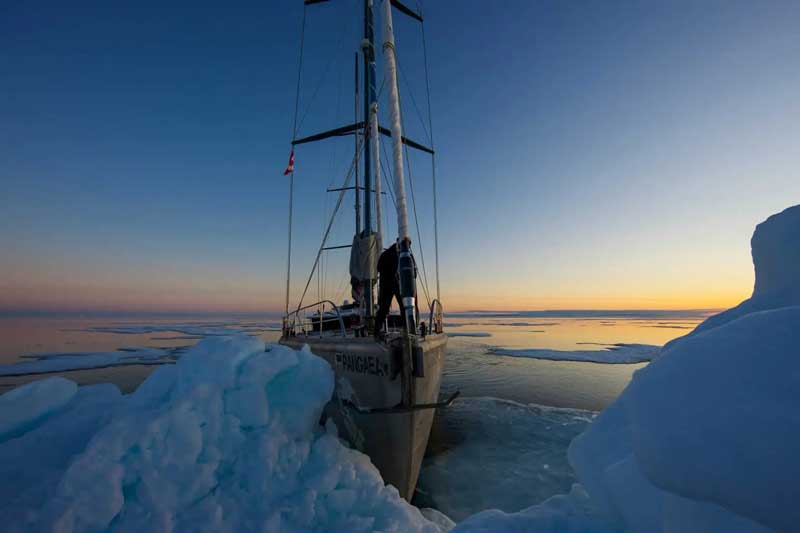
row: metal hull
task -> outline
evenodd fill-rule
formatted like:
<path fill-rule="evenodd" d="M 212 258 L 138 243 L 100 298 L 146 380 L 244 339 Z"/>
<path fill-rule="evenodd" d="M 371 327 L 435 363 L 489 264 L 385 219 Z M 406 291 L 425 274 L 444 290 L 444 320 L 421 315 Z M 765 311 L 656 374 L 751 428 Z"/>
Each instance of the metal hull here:
<path fill-rule="evenodd" d="M 403 497 L 410 501 L 414 492 L 422 460 L 426 449 L 435 409 L 431 408 L 392 412 L 364 413 L 353 407 L 370 408 L 392 408 L 400 404 L 406 391 L 412 405 L 436 403 L 439 395 L 447 337 L 443 332 L 414 340 L 414 350 L 421 350 L 424 363 L 424 377 L 410 377 L 409 389 L 404 391 L 403 378 L 404 361 L 401 344 L 377 342 L 371 338 L 313 337 L 290 337 L 281 339 L 279 343 L 298 349 L 307 343 L 312 352 L 328 361 L 336 375 L 336 391 L 333 398 L 326 407 L 326 414 L 334 419 L 341 435 L 355 448 L 367 454 L 378 469 L 386 483 L 395 486 Z"/>

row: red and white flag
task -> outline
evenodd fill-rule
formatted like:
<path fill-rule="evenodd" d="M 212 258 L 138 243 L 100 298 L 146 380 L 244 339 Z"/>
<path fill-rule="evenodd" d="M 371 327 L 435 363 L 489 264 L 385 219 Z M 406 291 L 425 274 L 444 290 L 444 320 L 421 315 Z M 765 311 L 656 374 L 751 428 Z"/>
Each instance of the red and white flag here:
<path fill-rule="evenodd" d="M 290 155 L 288 165 L 284 172 L 284 175 L 287 175 L 294 172 L 294 153 L 292 148 Z"/>

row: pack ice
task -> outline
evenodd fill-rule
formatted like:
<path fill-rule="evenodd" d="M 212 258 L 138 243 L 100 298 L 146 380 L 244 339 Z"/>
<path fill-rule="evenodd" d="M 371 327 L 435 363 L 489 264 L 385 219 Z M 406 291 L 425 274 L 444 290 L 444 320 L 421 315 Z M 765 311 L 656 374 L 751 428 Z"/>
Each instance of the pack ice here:
<path fill-rule="evenodd" d="M 112 384 L 78 388 L 64 378 L 50 378 L 23 386 L 0 397 L 0 509 L 4 530 L 15 531 L 391 531 L 438 532 L 440 527 L 424 518 L 418 510 L 401 499 L 394 487 L 386 486 L 366 456 L 341 444 L 332 425 L 319 426 L 320 415 L 333 390 L 333 374 L 327 363 L 306 351 L 296 351 L 277 345 L 267 347 L 254 337 L 213 337 L 200 342 L 174 365 L 157 369 L 131 396 L 122 396 Z M 430 513 L 440 523 L 448 524 L 446 518 Z"/>

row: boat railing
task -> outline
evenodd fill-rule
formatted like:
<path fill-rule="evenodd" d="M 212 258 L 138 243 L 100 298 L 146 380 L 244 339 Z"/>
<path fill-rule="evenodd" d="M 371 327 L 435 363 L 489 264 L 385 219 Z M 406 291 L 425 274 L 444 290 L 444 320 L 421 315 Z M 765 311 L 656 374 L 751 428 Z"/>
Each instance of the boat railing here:
<path fill-rule="evenodd" d="M 443 308 L 441 303 L 438 299 L 434 299 L 431 303 L 430 308 L 429 326 L 432 333 L 443 333 Z"/>
<path fill-rule="evenodd" d="M 346 336 L 346 330 L 344 320 L 338 306 L 329 300 L 321 300 L 321 301 L 301 307 L 291 312 L 283 318 L 283 333 L 284 337 L 307 336 L 318 333 L 319 337 L 323 337 L 326 333 L 330 336 Z M 325 331 L 324 324 L 331 322 L 338 322 L 339 327 L 338 331 L 334 330 Z M 314 308 L 317 314 L 310 316 L 308 315 Z M 326 312 L 332 312 L 333 316 L 325 317 Z M 336 332 L 338 335 L 331 335 Z M 329 309 L 325 308 L 330 305 Z"/>

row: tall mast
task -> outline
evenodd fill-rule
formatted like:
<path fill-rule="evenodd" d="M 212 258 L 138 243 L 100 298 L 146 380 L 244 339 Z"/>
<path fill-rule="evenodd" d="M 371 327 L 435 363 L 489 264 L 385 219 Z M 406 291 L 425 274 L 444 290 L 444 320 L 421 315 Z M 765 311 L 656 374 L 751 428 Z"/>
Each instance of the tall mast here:
<path fill-rule="evenodd" d="M 356 162 L 354 170 L 355 174 L 355 187 L 354 191 L 355 203 L 355 232 L 357 236 L 361 233 L 361 215 L 359 189 L 360 184 L 358 166 L 358 162 Z M 354 110 L 354 123 L 358 122 L 359 87 L 359 81 L 358 54 L 356 51 L 355 56 L 355 87 Z M 358 154 L 358 148 L 359 144 L 357 131 L 354 137 L 355 143 L 354 150 L 357 158 Z"/>
<path fill-rule="evenodd" d="M 364 0 L 364 38 L 361 45 L 364 58 L 364 90 L 363 115 L 365 127 L 363 140 L 366 145 L 368 138 L 366 134 L 368 122 L 370 118 L 370 108 L 372 103 L 376 100 L 375 73 L 374 30 L 373 0 Z M 363 154 L 364 163 L 363 230 L 363 235 L 369 235 L 373 232 L 372 217 L 372 203 L 371 199 L 372 189 L 371 155 L 369 149 L 364 149 Z M 373 279 L 364 280 L 365 312 L 368 318 L 373 315 Z"/>
<path fill-rule="evenodd" d="M 411 334 L 416 331 L 416 318 L 415 314 L 416 298 L 416 269 L 411 251 L 411 243 L 408 220 L 403 161 L 402 131 L 394 37 L 392 17 L 392 0 L 382 0 L 382 50 L 384 62 L 384 81 L 388 94 L 391 128 L 394 183 L 397 208 L 398 234 L 400 245 L 398 264 L 399 289 L 403 304 L 406 331 Z"/>
<path fill-rule="evenodd" d="M 383 43 L 384 73 L 385 86 L 387 90 L 390 116 L 390 126 L 392 143 L 393 171 L 397 209 L 398 238 L 401 242 L 410 241 L 404 173 L 402 135 L 402 131 L 395 51 L 395 47 L 392 18 L 392 8 L 390 0 L 382 0 Z"/>

